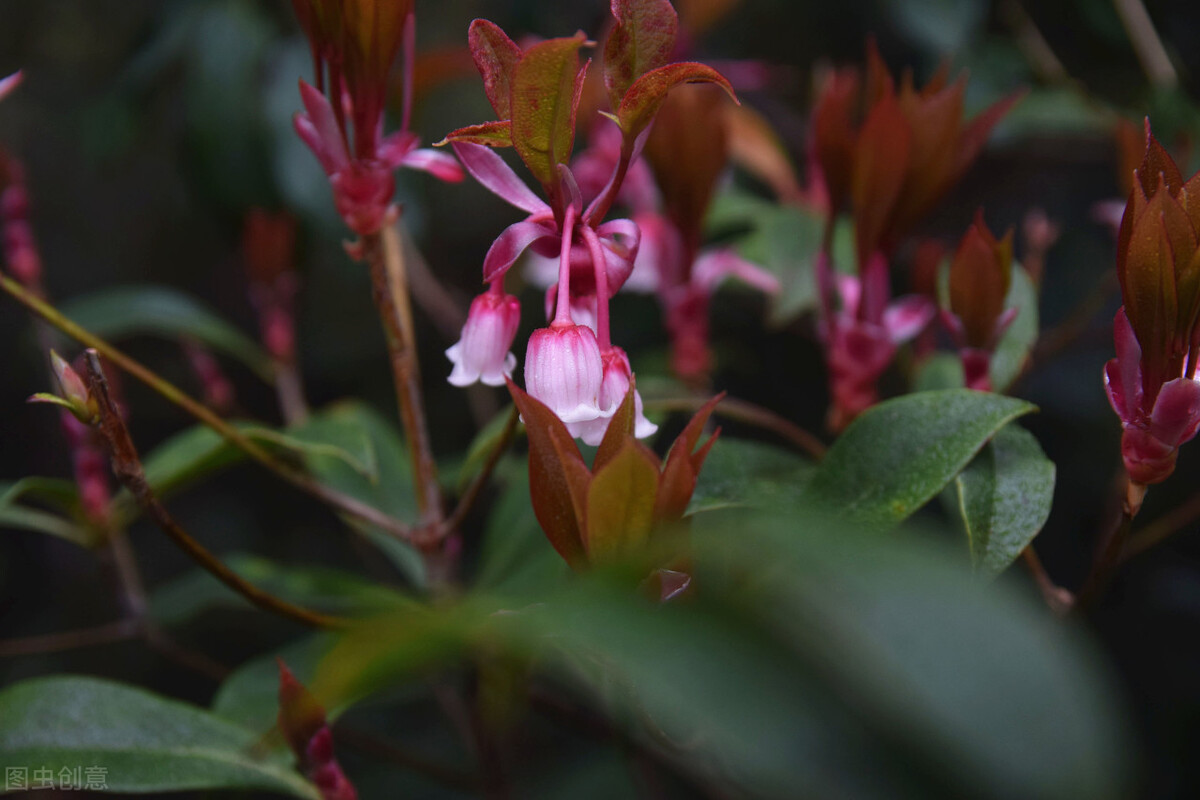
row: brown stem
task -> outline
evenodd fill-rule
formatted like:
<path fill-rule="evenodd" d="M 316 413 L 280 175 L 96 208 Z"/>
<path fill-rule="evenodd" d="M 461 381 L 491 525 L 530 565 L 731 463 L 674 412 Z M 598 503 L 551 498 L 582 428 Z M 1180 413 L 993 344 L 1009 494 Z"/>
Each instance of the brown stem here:
<path fill-rule="evenodd" d="M 1067 590 L 1057 585 L 1048 574 L 1032 545 L 1028 545 L 1022 552 L 1022 558 L 1033 577 L 1047 605 L 1056 616 L 1065 616 L 1074 604 L 1074 596 Z"/>
<path fill-rule="evenodd" d="M 114 473 L 120 482 L 127 488 L 143 510 L 169 537 L 195 561 L 228 587 L 259 607 L 311 627 L 324 628 L 343 627 L 347 621 L 299 607 L 266 592 L 244 580 L 189 535 L 170 515 L 154 494 L 148 483 L 135 446 L 121 416 L 114 403 L 96 351 L 90 348 L 86 353 L 86 377 L 89 391 L 98 408 L 97 427 L 109 450 Z"/>
<path fill-rule="evenodd" d="M 101 645 L 130 640 L 138 637 L 140 633 L 139 623 L 132 619 L 123 619 L 118 621 L 93 627 L 56 633 L 0 640 L 0 657 L 6 657 L 54 653 L 78 648 Z"/>
<path fill-rule="evenodd" d="M 109 343 L 78 325 L 6 275 L 0 274 L 0 289 L 58 330 L 87 347 L 94 349 L 116 366 L 134 377 L 217 433 L 252 459 L 303 491 L 351 516 L 379 527 L 399 538 L 407 539 L 412 534 L 409 526 L 369 505 L 314 480 L 299 468 L 277 458 L 262 446 L 169 382 Z"/>
<path fill-rule="evenodd" d="M 441 496 L 436 467 L 424 411 L 412 323 L 401 248 L 395 229 L 389 225 L 378 233 L 362 237 L 362 252 L 370 271 L 373 297 L 384 329 L 400 413 L 414 472 L 418 507 L 424 525 L 435 525 L 442 520 Z"/>
<path fill-rule="evenodd" d="M 1145 486 L 1127 482 L 1126 499 L 1121 505 L 1120 515 L 1116 523 L 1098 544 L 1091 571 L 1077 594 L 1074 609 L 1085 610 L 1092 607 L 1107 589 L 1121 561 L 1121 557 L 1130 533 L 1133 520 L 1140 508 L 1145 492 Z"/>
<path fill-rule="evenodd" d="M 275 365 L 275 386 L 281 414 L 287 425 L 296 425 L 304 422 L 309 417 L 309 410 L 299 372 L 295 363 L 278 360 Z"/>
<path fill-rule="evenodd" d="M 744 400 L 726 397 L 715 408 L 714 414 L 774 432 L 816 460 L 822 459 L 828 448 L 819 438 L 792 422 L 770 410 Z M 667 411 L 696 411 L 708 401 L 703 398 L 669 398 L 645 401 L 645 408 Z"/>

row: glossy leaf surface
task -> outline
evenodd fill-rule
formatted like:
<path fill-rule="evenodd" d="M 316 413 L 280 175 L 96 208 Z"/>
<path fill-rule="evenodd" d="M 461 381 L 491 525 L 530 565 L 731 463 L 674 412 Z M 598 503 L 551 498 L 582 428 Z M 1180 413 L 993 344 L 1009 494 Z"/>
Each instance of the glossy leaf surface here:
<path fill-rule="evenodd" d="M 972 565 L 979 573 L 991 577 L 1006 569 L 1033 540 L 1049 516 L 1055 485 L 1055 465 L 1047 459 L 1034 436 L 1019 425 L 1011 424 L 1001 429 L 987 446 L 954 481 L 954 494 L 966 537 Z"/>
<path fill-rule="evenodd" d="M 814 506 L 870 527 L 886 528 L 899 523 L 921 507 L 953 479 L 1004 425 L 1036 408 L 1023 400 L 963 389 L 914 393 L 882 403 L 866 411 L 843 433 L 826 454 L 808 486 L 807 495 Z"/>
<path fill-rule="evenodd" d="M 294 772 L 288 760 L 256 757 L 253 749 L 259 735 L 195 707 L 119 683 L 89 677 L 59 676 L 28 680 L 0 690 L 0 764 L 49 768 L 57 776 L 60 770 L 94 765 L 103 767 L 108 792 L 137 793 L 216 789 L 236 789 L 279 793 L 299 798 L 319 799 L 318 790 Z"/>

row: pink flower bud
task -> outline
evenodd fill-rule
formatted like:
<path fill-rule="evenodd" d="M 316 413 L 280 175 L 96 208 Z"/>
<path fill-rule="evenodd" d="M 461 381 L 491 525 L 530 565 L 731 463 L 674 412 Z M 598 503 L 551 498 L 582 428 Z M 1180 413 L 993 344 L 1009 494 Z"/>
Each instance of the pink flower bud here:
<path fill-rule="evenodd" d="M 459 341 L 446 350 L 446 355 L 454 365 L 448 380 L 453 385 L 463 387 L 479 381 L 492 386 L 501 386 L 516 366 L 516 358 L 510 351 L 520 320 L 520 306 L 517 298 L 499 291 L 490 290 L 474 298 Z"/>
<path fill-rule="evenodd" d="M 628 357 L 623 349 L 615 346 L 602 355 L 603 375 L 599 396 L 600 416 L 594 420 L 568 425 L 569 431 L 589 445 L 599 445 L 607 429 L 610 420 L 628 393 L 632 378 L 632 371 Z M 645 418 L 643 411 L 643 401 L 635 389 L 635 416 L 634 435 L 638 438 L 648 437 L 657 430 L 657 426 Z"/>
<path fill-rule="evenodd" d="M 528 393 L 546 405 L 566 424 L 573 435 L 581 435 L 572 426 L 578 423 L 590 422 L 602 416 L 599 402 L 604 370 L 596 336 L 590 328 L 572 323 L 566 324 L 554 323 L 550 327 L 537 330 L 530 337 L 525 366 L 525 382 Z"/>

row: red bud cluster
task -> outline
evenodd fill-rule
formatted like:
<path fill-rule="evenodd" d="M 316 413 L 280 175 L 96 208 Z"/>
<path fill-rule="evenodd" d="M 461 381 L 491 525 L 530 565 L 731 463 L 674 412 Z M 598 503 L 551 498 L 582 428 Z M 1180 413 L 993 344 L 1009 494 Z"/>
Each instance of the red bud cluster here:
<path fill-rule="evenodd" d="M 1117 268 L 1124 304 L 1114 324 L 1117 357 L 1106 365 L 1105 380 L 1110 402 L 1123 422 L 1122 454 L 1132 482 L 1145 484 L 1163 481 L 1173 472 L 1178 446 L 1194 437 L 1200 424 L 1200 385 L 1194 380 L 1200 351 L 1200 172 L 1185 182 L 1174 160 L 1151 134 L 1147 122 L 1145 154 L 1135 176 L 1118 237 Z"/>
<path fill-rule="evenodd" d="M 1022 95 L 1016 93 L 996 103 L 967 123 L 963 119 L 964 76 L 948 84 L 946 70 L 938 72 L 923 89 L 915 89 L 911 73 L 904 74 L 898 90 L 873 41 L 868 43 L 865 85 L 857 69 L 835 71 L 826 82 L 813 113 L 813 147 L 827 186 L 834 213 L 848 202 L 854 213 L 859 263 L 879 250 L 889 253 L 901 237 L 937 203 L 975 160 L 994 125 Z"/>
<path fill-rule="evenodd" d="M 1012 274 L 1013 234 L 1011 229 L 998 241 L 986 225 L 980 210 L 960 242 L 950 266 L 949 283 L 949 310 L 943 310 L 942 317 L 957 341 L 962 359 L 967 387 L 990 392 L 989 370 L 992 351 L 1015 316 L 1016 309 L 1004 309 Z"/>

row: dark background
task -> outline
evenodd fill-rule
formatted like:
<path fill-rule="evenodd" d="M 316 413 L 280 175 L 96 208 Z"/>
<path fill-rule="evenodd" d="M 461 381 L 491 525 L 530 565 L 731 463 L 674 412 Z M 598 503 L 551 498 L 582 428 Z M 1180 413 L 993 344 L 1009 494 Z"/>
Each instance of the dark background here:
<path fill-rule="evenodd" d="M 290 134 L 290 114 L 300 108 L 294 81 L 309 71 L 306 51 L 286 2 L 109 0 L 0 1 L 0 75 L 24 67 L 27 82 L 0 107 L 0 146 L 24 160 L 49 294 L 60 301 L 118 283 L 154 283 L 185 289 L 251 333 L 256 329 L 238 249 L 243 215 L 251 205 L 291 209 L 300 217 L 301 345 L 306 386 L 315 407 L 348 395 L 364 396 L 386 412 L 392 408 L 390 380 L 363 269 L 340 252 L 342 233 L 317 164 Z M 942 57 L 971 72 L 970 108 L 977 108 L 1023 83 L 1035 89 L 1020 111 L 999 128 L 987 153 L 927 225 L 927 233 L 955 239 L 981 204 L 994 231 L 1018 224 L 1029 208 L 1040 207 L 1063 228 L 1046 268 L 1041 308 L 1044 328 L 1059 323 L 1114 263 L 1111 235 L 1091 218 L 1093 203 L 1120 195 L 1111 123 L 1150 114 L 1163 140 L 1179 147 L 1200 132 L 1193 91 L 1200 62 L 1200 11 L 1188 0 L 1146 3 L 1180 71 L 1183 86 L 1172 91 L 1149 88 L 1111 3 L 1104 0 L 1051 0 L 1022 4 L 1070 76 L 1058 83 L 1040 78 L 1018 46 L 1012 3 L 746 0 L 698 42 L 701 58 L 758 58 L 773 66 L 770 87 L 743 98 L 772 120 L 800 164 L 814 63 L 861 63 L 865 36 L 874 34 L 889 65 L 928 75 Z M 1124 682 L 1127 706 L 1141 733 L 1143 797 L 1194 797 L 1200 776 L 1193 753 L 1200 734 L 1200 538 L 1193 523 L 1162 547 L 1127 564 L 1092 623 Z M 1104 398 L 1100 368 L 1111 355 L 1108 323 L 1118 303 L 1115 295 L 1070 349 L 1035 368 L 1018 391 L 1043 409 L 1028 423 L 1059 468 L 1054 511 L 1037 544 L 1052 577 L 1069 588 L 1082 581 L 1096 536 L 1107 522 L 1120 429 Z M 256 468 L 239 467 L 171 502 L 173 511 L 214 550 L 261 553 L 302 563 L 360 564 L 327 511 Z M 714 383 L 818 431 L 827 396 L 818 351 L 805 324 L 765 331 L 759 299 L 730 291 L 719 296 L 712 330 L 720 359 Z M 104 622 L 118 614 L 103 572 L 93 555 L 36 533 L 0 531 L 0 636 L 54 632 Z M 511 210 L 469 182 L 453 187 L 407 172 L 399 178 L 409 226 L 432 270 L 464 306 L 479 288 L 477 270 L 491 238 L 513 220 Z M 23 401 L 48 386 L 28 319 L 15 304 L 0 299 L 0 481 L 31 475 L 69 476 L 69 460 L 54 412 Z M 418 1 L 421 47 L 461 47 L 471 18 L 486 15 L 510 31 L 552 35 L 600 29 L 606 3 Z M 0 684 L 53 670 L 115 675 L 178 696 L 206 702 L 214 686 L 132 643 L 0 662 Z M 477 428 L 467 396 L 439 379 L 449 368 L 440 351 L 452 343 L 419 313 L 421 347 L 435 446 L 447 458 L 465 449 Z M 295 631 L 248 625 L 237 612 L 217 612 L 199 619 L 180 635 L 232 665 Z M 418 110 L 416 125 L 426 142 L 491 114 L 473 72 L 444 84 Z M 664 364 L 657 306 L 644 297 L 616 303 L 614 321 L 635 363 Z M 132 431 L 144 450 L 189 423 L 179 412 L 127 381 Z M 131 533 L 151 589 L 192 569 L 186 558 L 140 522 Z M 1190 497 L 1200 474 L 1200 446 L 1184 447 L 1175 477 L 1151 493 L 1141 519 L 1149 520 Z M 174 381 L 198 390 L 173 344 L 138 338 L 127 349 Z M 253 416 L 276 421 L 273 396 L 248 371 L 223 361 L 238 389 L 239 405 Z M 525 291 L 525 328 L 532 328 L 539 295 Z M 500 406 L 502 395 L 484 389 L 475 409 Z"/>

